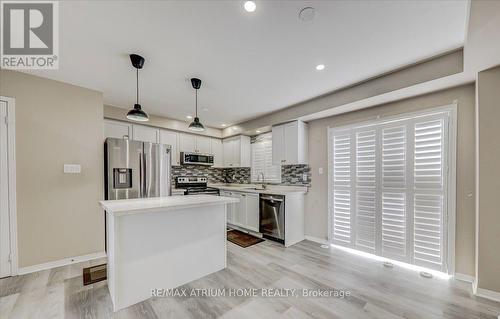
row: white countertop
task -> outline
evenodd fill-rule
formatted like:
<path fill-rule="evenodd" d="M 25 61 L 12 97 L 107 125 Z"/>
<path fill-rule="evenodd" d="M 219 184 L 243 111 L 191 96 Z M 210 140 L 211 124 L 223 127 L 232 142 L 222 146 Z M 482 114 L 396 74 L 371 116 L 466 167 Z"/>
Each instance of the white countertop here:
<path fill-rule="evenodd" d="M 102 208 L 116 216 L 142 213 L 146 213 L 154 211 L 160 211 L 180 209 L 186 208 L 201 207 L 213 205 L 222 205 L 239 202 L 240 201 L 236 198 L 208 195 L 193 195 L 189 196 L 171 196 L 165 197 L 145 198 L 118 200 L 105 200 L 99 202 Z"/>
<path fill-rule="evenodd" d="M 303 186 L 296 186 L 274 185 L 267 185 L 266 189 L 251 189 L 254 188 L 259 188 L 260 185 L 250 184 L 209 184 L 208 186 L 220 189 L 221 190 L 227 190 L 232 191 L 249 193 L 266 194 L 272 194 L 281 195 L 294 194 L 307 193 L 307 187 Z"/>

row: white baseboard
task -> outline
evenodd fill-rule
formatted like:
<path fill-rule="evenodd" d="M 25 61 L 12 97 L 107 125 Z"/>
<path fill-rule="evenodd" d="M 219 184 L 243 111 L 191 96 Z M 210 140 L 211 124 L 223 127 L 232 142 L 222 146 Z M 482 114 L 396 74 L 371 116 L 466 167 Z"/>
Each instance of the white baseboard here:
<path fill-rule="evenodd" d="M 455 273 L 453 277 L 457 280 L 466 282 L 470 283 L 474 283 L 476 277 L 468 275 L 459 273 Z"/>
<path fill-rule="evenodd" d="M 80 256 L 66 258 L 59 260 L 49 262 L 26 267 L 22 267 L 18 269 L 18 275 L 22 275 L 26 274 L 54 268 L 76 263 L 88 261 L 92 260 L 106 257 L 106 252 L 98 252 L 94 253 Z"/>
<path fill-rule="evenodd" d="M 486 289 L 480 288 L 478 287 L 476 292 L 475 295 L 481 297 L 492 300 L 498 302 L 500 302 L 500 292 L 498 292 Z"/>
<path fill-rule="evenodd" d="M 321 244 L 328 244 L 328 240 L 327 240 L 320 238 L 312 236 L 306 235 L 305 234 L 305 239 L 307 240 Z"/>

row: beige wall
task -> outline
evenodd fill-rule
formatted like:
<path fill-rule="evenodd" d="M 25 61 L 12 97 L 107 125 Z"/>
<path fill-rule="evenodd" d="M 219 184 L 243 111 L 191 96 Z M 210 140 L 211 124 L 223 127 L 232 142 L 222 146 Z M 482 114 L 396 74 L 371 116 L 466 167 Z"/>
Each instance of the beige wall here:
<path fill-rule="evenodd" d="M 500 66 L 479 73 L 477 84 L 478 160 L 478 188 L 477 223 L 478 227 L 477 246 L 477 288 L 492 290 L 500 293 L 500 206 L 499 202 L 500 192 L 500 121 Z"/>
<path fill-rule="evenodd" d="M 379 116 L 388 116 L 433 107 L 451 104 L 454 100 L 458 100 L 457 167 L 457 214 L 456 237 L 456 272 L 474 276 L 474 239 L 475 233 L 474 198 L 469 196 L 475 190 L 474 181 L 474 124 L 475 90 L 474 85 L 471 84 L 434 93 L 371 108 L 309 122 L 309 159 L 312 176 L 312 185 L 306 197 L 306 213 L 305 230 L 307 235 L 327 240 L 328 224 L 327 208 L 328 198 L 327 128 L 344 125 L 375 118 Z M 323 175 L 318 174 L 319 167 L 323 168 Z"/>
<path fill-rule="evenodd" d="M 181 121 L 159 116 L 149 114 L 149 122 L 144 122 L 138 123 L 127 119 L 126 116 L 128 109 L 109 105 L 104 105 L 104 117 L 110 119 L 125 121 L 132 123 L 162 128 L 184 132 L 188 132 L 192 134 L 202 135 L 220 138 L 222 137 L 222 130 L 216 128 L 206 127 L 206 130 L 202 132 L 195 132 L 188 130 L 189 123 L 186 121 Z"/>
<path fill-rule="evenodd" d="M 75 256 L 104 251 L 104 216 L 97 203 L 103 196 L 103 108 L 102 93 L 59 82 L 17 72 L 1 70 L 0 75 L 0 95 L 16 98 L 16 139 L 17 197 L 19 268 Z M 63 174 L 63 163 L 82 164 L 82 174 Z"/>

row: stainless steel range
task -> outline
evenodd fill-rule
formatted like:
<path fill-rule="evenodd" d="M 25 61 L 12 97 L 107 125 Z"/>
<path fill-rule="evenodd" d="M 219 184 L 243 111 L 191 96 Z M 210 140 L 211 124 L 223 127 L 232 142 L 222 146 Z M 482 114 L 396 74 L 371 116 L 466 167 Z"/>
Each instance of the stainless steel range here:
<path fill-rule="evenodd" d="M 186 189 L 183 195 L 193 195 L 206 194 L 219 195 L 219 189 L 213 188 L 207 186 L 207 178 L 200 176 L 180 176 L 175 179 L 176 188 L 182 189 Z"/>

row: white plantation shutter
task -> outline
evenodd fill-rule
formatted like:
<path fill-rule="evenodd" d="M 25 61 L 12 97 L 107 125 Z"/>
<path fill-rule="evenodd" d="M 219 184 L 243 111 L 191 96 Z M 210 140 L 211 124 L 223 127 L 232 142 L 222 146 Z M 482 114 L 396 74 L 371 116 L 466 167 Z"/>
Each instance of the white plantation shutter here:
<path fill-rule="evenodd" d="M 376 165 L 376 131 L 374 129 L 362 131 L 356 133 L 356 201 L 356 247 L 361 250 L 375 254 L 376 208 L 376 188 L 377 184 Z"/>
<path fill-rule="evenodd" d="M 334 226 L 333 237 L 334 241 L 344 245 L 350 246 L 352 238 L 351 233 L 351 186 L 351 135 L 349 131 L 347 134 L 340 134 L 333 137 L 333 171 L 334 169 L 333 180 L 334 189 L 333 198 L 333 221 L 334 219 L 333 228 Z"/>
<path fill-rule="evenodd" d="M 448 125 L 449 111 L 439 111 L 434 113 L 418 114 L 411 117 L 354 125 L 346 128 L 330 129 L 330 189 L 331 239 L 333 243 L 353 248 L 388 258 L 446 272 L 446 230 L 447 199 Z"/>
<path fill-rule="evenodd" d="M 406 151 L 407 147 L 406 134 L 406 126 L 399 124 L 397 126 L 381 127 L 382 167 L 382 188 L 381 192 L 382 210 L 382 232 L 381 236 L 382 256 L 407 261 L 407 251 L 406 247 L 407 237 L 407 220 L 406 200 L 407 180 L 406 176 L 407 170 Z"/>
<path fill-rule="evenodd" d="M 270 134 L 266 134 L 259 136 L 258 140 L 251 144 L 252 161 L 251 164 L 251 182 L 257 182 L 259 177 L 259 173 L 263 173 L 265 178 L 265 182 L 276 183 L 281 183 L 281 166 L 272 164 L 272 138 Z M 262 182 L 262 175 L 261 178 L 258 182 Z"/>
<path fill-rule="evenodd" d="M 444 240 L 443 236 L 444 230 L 444 214 L 445 204 L 444 200 L 445 194 L 445 179 L 444 164 L 447 160 L 444 156 L 445 154 L 444 131 L 446 119 L 436 119 L 438 120 L 419 121 L 414 124 L 415 135 L 414 170 L 414 231 L 415 235 L 414 242 L 414 252 L 415 264 L 430 268 L 438 268 L 443 262 L 444 257 L 443 252 Z"/>

